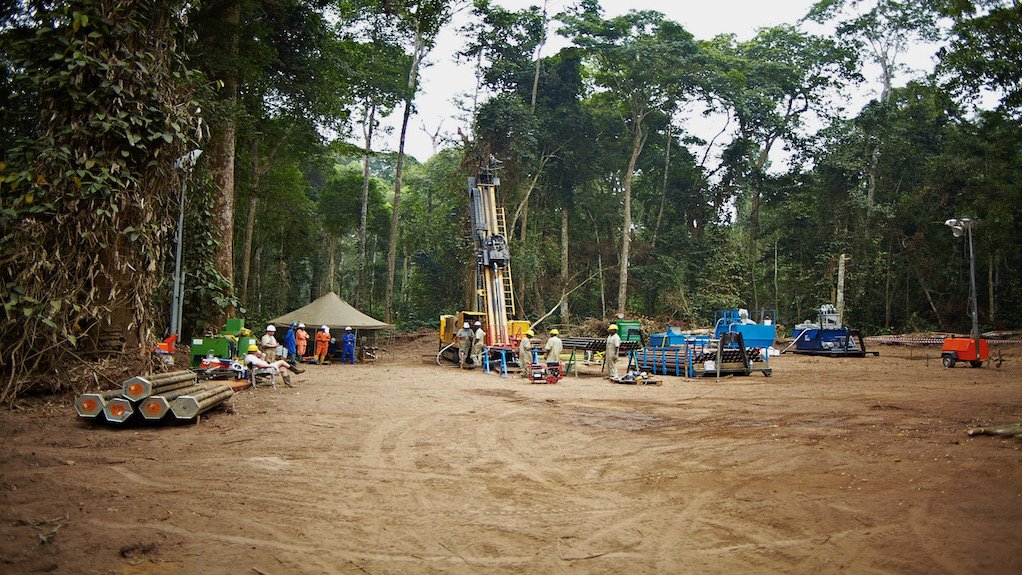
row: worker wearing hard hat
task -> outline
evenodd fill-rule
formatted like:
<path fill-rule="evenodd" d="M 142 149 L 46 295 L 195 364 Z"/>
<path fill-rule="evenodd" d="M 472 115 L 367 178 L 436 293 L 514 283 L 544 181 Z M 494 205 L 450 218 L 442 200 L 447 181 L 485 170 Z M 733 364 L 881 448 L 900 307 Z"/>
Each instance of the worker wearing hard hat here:
<path fill-rule="evenodd" d="M 614 324 L 609 325 L 610 334 L 606 341 L 603 372 L 606 376 L 612 379 L 618 378 L 617 363 L 618 353 L 621 346 L 621 340 L 618 334 L 618 326 Z"/>
<path fill-rule="evenodd" d="M 355 345 L 356 337 L 350 326 L 345 327 L 345 331 L 342 337 L 342 343 L 343 345 L 342 350 L 341 363 L 346 363 L 354 364 Z"/>
<path fill-rule="evenodd" d="M 307 350 L 309 335 L 305 328 L 306 327 L 304 323 L 299 323 L 296 330 L 295 339 L 297 361 L 302 362 Z"/>
<path fill-rule="evenodd" d="M 522 338 L 518 348 L 518 352 L 519 364 L 521 368 L 521 373 L 522 377 L 529 377 L 530 366 L 532 365 L 532 343 L 530 338 L 535 336 L 535 332 L 530 328 L 526 332 Z"/>
<path fill-rule="evenodd" d="M 315 338 L 316 345 L 315 356 L 315 362 L 321 365 L 329 361 L 329 346 L 331 338 L 328 326 L 323 325 L 319 331 L 317 331 Z"/>
<path fill-rule="evenodd" d="M 290 375 L 288 371 L 290 365 L 284 360 L 268 361 L 263 353 L 259 351 L 259 348 L 254 342 L 248 346 L 247 353 L 244 358 L 244 363 L 248 369 L 256 368 L 265 369 L 274 369 L 281 374 L 284 382 L 286 386 L 292 387 Z"/>
<path fill-rule="evenodd" d="M 459 367 L 463 369 L 467 366 L 472 347 L 473 333 L 468 322 L 464 322 L 461 328 L 456 333 L 456 338 L 458 342 L 459 350 Z"/>
<path fill-rule="evenodd" d="M 550 336 L 543 348 L 546 353 L 546 360 L 548 363 L 553 362 L 559 362 L 559 357 L 563 349 L 563 345 L 562 341 L 559 337 L 559 332 L 556 328 L 550 330 Z"/>
<path fill-rule="evenodd" d="M 485 344 L 485 333 L 480 323 L 478 321 L 474 323 L 474 327 L 472 349 L 472 357 L 474 365 L 478 366 L 482 366 L 482 357 Z"/>
<path fill-rule="evenodd" d="M 277 350 L 279 344 L 275 338 L 276 327 L 272 324 L 268 324 L 265 329 L 265 332 L 260 341 L 259 347 L 265 356 L 266 360 L 272 363 L 272 362 L 276 360 Z"/>

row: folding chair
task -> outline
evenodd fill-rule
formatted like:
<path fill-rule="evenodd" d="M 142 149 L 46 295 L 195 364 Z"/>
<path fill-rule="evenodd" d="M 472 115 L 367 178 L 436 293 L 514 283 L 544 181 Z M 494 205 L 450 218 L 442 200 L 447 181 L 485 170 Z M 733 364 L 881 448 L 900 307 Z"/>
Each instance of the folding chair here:
<path fill-rule="evenodd" d="M 275 389 L 276 389 L 275 380 L 279 372 L 277 368 L 273 367 L 261 368 L 257 368 L 251 363 L 246 363 L 246 369 L 248 373 L 248 378 L 252 388 L 257 388 L 257 379 L 269 377 L 269 385 Z"/>

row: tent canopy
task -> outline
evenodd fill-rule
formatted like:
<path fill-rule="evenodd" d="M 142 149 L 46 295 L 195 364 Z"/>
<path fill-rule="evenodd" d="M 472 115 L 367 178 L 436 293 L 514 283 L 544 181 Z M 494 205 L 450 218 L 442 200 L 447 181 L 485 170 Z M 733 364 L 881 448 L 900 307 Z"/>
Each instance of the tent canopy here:
<path fill-rule="evenodd" d="M 335 292 L 330 292 L 305 306 L 273 319 L 269 322 L 275 324 L 289 324 L 293 322 L 305 323 L 308 329 L 317 329 L 322 325 L 326 325 L 332 329 L 342 329 L 349 326 L 353 329 L 360 330 L 371 330 L 392 329 L 394 326 L 375 319 L 361 312 L 343 300 Z"/>

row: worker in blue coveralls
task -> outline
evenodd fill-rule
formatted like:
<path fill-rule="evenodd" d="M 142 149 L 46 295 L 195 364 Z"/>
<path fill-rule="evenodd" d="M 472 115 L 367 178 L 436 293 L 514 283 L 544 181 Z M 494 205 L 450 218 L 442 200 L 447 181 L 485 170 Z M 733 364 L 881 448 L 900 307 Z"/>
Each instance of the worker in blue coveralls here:
<path fill-rule="evenodd" d="M 297 322 L 291 322 L 289 328 L 286 332 L 284 337 L 283 346 L 286 351 L 285 358 L 292 366 L 296 361 L 297 352 L 296 347 L 296 336 Z"/>
<path fill-rule="evenodd" d="M 344 334 L 342 338 L 343 348 L 341 360 L 341 363 L 346 363 L 354 364 L 355 340 L 356 339 L 351 327 L 350 326 L 345 328 Z"/>

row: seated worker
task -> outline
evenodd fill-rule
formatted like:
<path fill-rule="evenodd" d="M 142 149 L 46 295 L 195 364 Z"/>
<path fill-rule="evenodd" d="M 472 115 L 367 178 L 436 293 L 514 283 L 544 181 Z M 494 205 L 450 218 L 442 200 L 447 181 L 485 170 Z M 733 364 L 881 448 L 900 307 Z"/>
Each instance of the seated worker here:
<path fill-rule="evenodd" d="M 275 369 L 280 373 L 286 386 L 293 388 L 288 370 L 290 366 L 285 360 L 277 360 L 272 362 L 268 362 L 260 351 L 257 345 L 253 343 L 248 348 L 248 353 L 244 358 L 244 362 L 246 366 L 250 365 L 254 368 L 263 368 L 261 369 L 271 368 Z"/>

